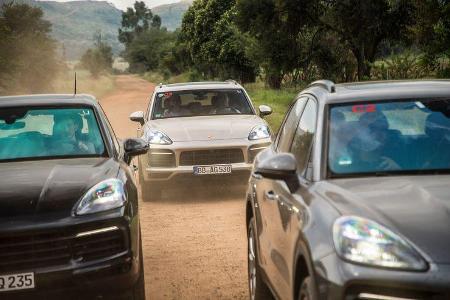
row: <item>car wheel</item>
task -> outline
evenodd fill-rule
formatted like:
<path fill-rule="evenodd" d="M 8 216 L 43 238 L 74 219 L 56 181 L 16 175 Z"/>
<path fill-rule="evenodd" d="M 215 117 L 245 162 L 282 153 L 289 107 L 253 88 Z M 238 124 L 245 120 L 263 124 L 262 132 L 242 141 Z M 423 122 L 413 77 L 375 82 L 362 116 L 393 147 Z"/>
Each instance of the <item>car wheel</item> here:
<path fill-rule="evenodd" d="M 139 245 L 140 249 L 139 258 L 139 277 L 137 281 L 137 282 L 133 288 L 133 300 L 144 300 L 146 299 L 145 292 L 145 282 L 144 263 L 143 256 L 142 251 L 143 253 L 142 244 L 142 238 L 140 235 Z M 140 233 L 140 228 L 139 231 Z"/>
<path fill-rule="evenodd" d="M 298 300 L 316 300 L 318 299 L 315 293 L 311 277 L 307 276 L 303 281 L 300 290 Z"/>
<path fill-rule="evenodd" d="M 257 252 L 255 240 L 255 234 L 253 218 L 249 221 L 248 230 L 248 275 L 249 289 L 250 299 L 253 300 L 274 299 L 273 298 L 269 289 L 262 279 L 261 272 L 259 265 L 258 266 Z"/>

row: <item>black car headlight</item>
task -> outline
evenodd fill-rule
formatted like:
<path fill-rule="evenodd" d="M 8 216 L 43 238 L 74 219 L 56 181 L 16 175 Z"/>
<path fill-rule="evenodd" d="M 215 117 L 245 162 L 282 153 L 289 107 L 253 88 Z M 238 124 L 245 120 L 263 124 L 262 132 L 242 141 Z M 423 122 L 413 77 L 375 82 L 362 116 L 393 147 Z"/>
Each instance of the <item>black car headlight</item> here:
<path fill-rule="evenodd" d="M 363 218 L 351 216 L 347 216 L 337 219 L 334 225 L 333 232 L 334 241 L 336 249 L 339 255 L 346 260 L 362 264 L 380 267 L 411 270 L 422 271 L 427 269 L 427 264 L 418 252 L 407 242 L 399 236 L 383 226 L 377 223 Z"/>
<path fill-rule="evenodd" d="M 118 208 L 124 205 L 126 201 L 126 195 L 123 182 L 118 179 L 107 179 L 97 184 L 90 189 L 83 197 L 79 203 L 76 209 L 75 213 L 78 215 L 82 215 L 95 213 L 112 209 Z"/>

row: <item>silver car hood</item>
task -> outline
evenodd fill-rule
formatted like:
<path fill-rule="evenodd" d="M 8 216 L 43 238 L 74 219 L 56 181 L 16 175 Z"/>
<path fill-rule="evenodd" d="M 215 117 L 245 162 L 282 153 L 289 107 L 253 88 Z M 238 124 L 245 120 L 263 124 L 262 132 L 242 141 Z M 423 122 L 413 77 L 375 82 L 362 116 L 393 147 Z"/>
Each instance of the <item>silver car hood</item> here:
<path fill-rule="evenodd" d="M 155 120 L 151 120 L 146 124 L 149 128 L 156 129 L 166 134 L 173 142 L 187 142 L 196 141 L 217 140 L 236 139 L 247 138 L 250 132 L 254 127 L 265 123 L 261 118 L 255 115 L 218 115 L 216 116 L 209 116 L 187 117 L 172 118 Z"/>

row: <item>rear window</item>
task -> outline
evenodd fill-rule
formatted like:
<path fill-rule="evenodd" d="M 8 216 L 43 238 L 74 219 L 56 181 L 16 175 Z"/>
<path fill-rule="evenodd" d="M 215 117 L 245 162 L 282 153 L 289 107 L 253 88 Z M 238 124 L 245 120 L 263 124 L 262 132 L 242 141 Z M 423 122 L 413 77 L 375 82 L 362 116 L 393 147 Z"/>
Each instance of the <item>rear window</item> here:
<path fill-rule="evenodd" d="M 196 90 L 172 92 L 157 93 L 155 99 L 152 115 L 152 119 L 159 119 L 179 117 L 211 116 L 218 115 L 227 115 L 254 114 L 249 102 L 243 91 L 239 89 L 233 90 Z"/>
<path fill-rule="evenodd" d="M 91 108 L 34 108 L 30 109 L 20 108 L 3 108 L 0 113 L 0 161 L 53 157 L 68 157 L 101 156 L 105 154 L 105 147 L 94 112 Z"/>

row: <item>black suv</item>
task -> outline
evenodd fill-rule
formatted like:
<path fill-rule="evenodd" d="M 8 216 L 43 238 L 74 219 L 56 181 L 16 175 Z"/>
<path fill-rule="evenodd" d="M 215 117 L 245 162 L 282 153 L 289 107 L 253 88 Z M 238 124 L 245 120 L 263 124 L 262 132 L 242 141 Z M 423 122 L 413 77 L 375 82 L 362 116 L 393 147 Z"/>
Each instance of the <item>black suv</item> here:
<path fill-rule="evenodd" d="M 256 158 L 248 188 L 246 209 L 248 236 L 249 289 L 252 300 L 274 296 L 284 299 L 450 299 L 450 81 L 412 81 L 335 84 L 326 80 L 313 83 L 296 97 L 285 118 L 273 145 L 259 154 Z"/>
<path fill-rule="evenodd" d="M 67 299 L 71 297 L 78 299 L 119 296 L 129 299 L 145 299 L 144 280 L 137 191 L 133 171 L 129 165 L 131 157 L 147 152 L 148 146 L 142 139 L 128 139 L 122 143 L 117 140 L 99 104 L 93 97 L 86 95 L 36 95 L 32 96 L 0 97 L 0 299 Z"/>

